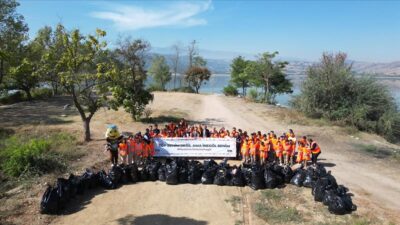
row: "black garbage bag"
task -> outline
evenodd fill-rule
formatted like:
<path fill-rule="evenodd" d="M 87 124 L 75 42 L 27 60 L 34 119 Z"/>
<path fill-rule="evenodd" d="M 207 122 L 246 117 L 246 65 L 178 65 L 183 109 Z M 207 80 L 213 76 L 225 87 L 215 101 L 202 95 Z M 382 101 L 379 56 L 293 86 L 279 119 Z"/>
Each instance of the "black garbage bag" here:
<path fill-rule="evenodd" d="M 121 174 L 120 183 L 125 184 L 127 184 L 128 183 L 130 179 L 129 178 L 130 168 L 126 165 L 122 165 L 120 166 L 121 170 Z"/>
<path fill-rule="evenodd" d="M 112 178 L 106 174 L 104 170 L 103 170 L 99 172 L 98 175 L 99 182 L 101 186 L 107 189 L 115 189 L 116 187 L 116 183 L 114 183 Z"/>
<path fill-rule="evenodd" d="M 245 184 L 249 186 L 251 185 L 251 182 L 252 172 L 251 168 L 247 167 L 243 167 L 242 171 L 244 176 Z"/>
<path fill-rule="evenodd" d="M 127 177 L 128 175 L 128 180 L 133 183 L 135 183 L 139 181 L 140 180 L 139 177 L 139 173 L 137 165 L 135 163 L 127 166 L 126 167 L 126 171 L 128 172 Z"/>
<path fill-rule="evenodd" d="M 187 164 L 183 164 L 185 165 L 180 166 L 178 172 L 178 182 L 182 184 L 187 183 L 188 183 L 188 176 L 189 176 L 188 172 L 188 168 Z"/>
<path fill-rule="evenodd" d="M 172 161 L 172 162 L 166 165 L 166 182 L 167 184 L 174 185 L 178 184 L 178 176 L 179 170 L 176 162 L 174 161 Z"/>
<path fill-rule="evenodd" d="M 205 170 L 209 169 L 207 168 L 212 168 L 218 166 L 218 164 L 212 159 L 207 159 L 203 161 L 204 169 Z"/>
<path fill-rule="evenodd" d="M 68 179 L 68 181 L 70 185 L 70 198 L 71 198 L 75 197 L 78 191 L 78 188 L 80 181 L 79 177 L 76 176 L 72 174 L 71 173 Z"/>
<path fill-rule="evenodd" d="M 269 189 L 273 189 L 277 187 L 278 186 L 278 182 L 276 176 L 277 176 L 276 173 L 269 169 L 267 169 L 264 171 L 264 175 L 265 187 Z"/>
<path fill-rule="evenodd" d="M 328 189 L 337 189 L 338 187 L 338 185 L 334 176 L 330 174 L 332 173 L 330 171 L 326 174 L 327 175 L 321 178 L 326 178 L 328 181 Z"/>
<path fill-rule="evenodd" d="M 228 184 L 229 182 L 228 170 L 224 167 L 219 167 L 214 178 L 214 182 L 213 183 L 219 186 L 223 186 Z"/>
<path fill-rule="evenodd" d="M 139 170 L 139 180 L 142 181 L 148 181 L 149 179 L 149 174 L 147 168 L 148 167 L 144 167 L 140 169 Z"/>
<path fill-rule="evenodd" d="M 283 176 L 285 184 L 286 183 L 290 183 L 291 180 L 294 175 L 294 173 L 290 167 L 289 166 L 285 166 L 281 171 L 281 172 Z"/>
<path fill-rule="evenodd" d="M 328 206 L 328 208 L 329 212 L 338 215 L 343 215 L 349 213 L 356 210 L 357 209 L 356 205 L 353 204 L 350 196 L 344 195 L 346 196 L 335 196 L 330 202 Z"/>
<path fill-rule="evenodd" d="M 162 181 L 166 181 L 166 167 L 165 165 L 161 165 L 158 170 L 158 180 Z"/>
<path fill-rule="evenodd" d="M 312 193 L 315 201 L 322 202 L 324 198 L 326 192 L 324 191 L 328 190 L 332 190 L 329 179 L 327 177 L 323 177 L 318 179 L 312 189 Z"/>
<path fill-rule="evenodd" d="M 264 189 L 265 187 L 264 174 L 264 170 L 261 166 L 257 165 L 253 165 L 251 169 L 251 182 L 250 187 L 254 190 Z"/>
<path fill-rule="evenodd" d="M 109 171 L 108 175 L 111 179 L 114 184 L 116 184 L 120 183 L 122 175 L 122 168 L 119 166 L 112 166 L 112 167 Z"/>
<path fill-rule="evenodd" d="M 76 194 L 79 195 L 83 195 L 88 188 L 89 190 L 89 182 L 90 182 L 87 178 L 82 175 L 83 176 L 78 176 L 77 179 L 78 179 L 77 186 L 77 190 Z"/>
<path fill-rule="evenodd" d="M 70 199 L 70 188 L 71 190 L 70 182 L 67 180 L 63 178 L 58 178 L 57 181 L 57 192 L 59 199 L 59 208 L 64 208 L 67 203 Z"/>
<path fill-rule="evenodd" d="M 324 166 L 320 164 L 317 164 L 316 168 L 315 169 L 315 174 L 317 178 L 326 176 L 327 174 L 327 172 Z"/>
<path fill-rule="evenodd" d="M 208 167 L 204 172 L 201 178 L 201 183 L 204 184 L 213 184 L 215 175 L 216 175 L 218 168 L 218 167 L 219 166 L 215 165 L 211 167 Z"/>
<path fill-rule="evenodd" d="M 243 175 L 241 167 L 237 167 L 235 166 L 230 170 L 231 176 L 231 178 L 230 185 L 234 186 L 243 187 L 245 186 L 245 182 L 244 175 Z"/>
<path fill-rule="evenodd" d="M 58 212 L 59 196 L 57 190 L 57 188 L 54 188 L 50 186 L 48 186 L 42 197 L 41 203 L 40 206 L 40 212 L 43 214 L 55 214 Z"/>
<path fill-rule="evenodd" d="M 188 165 L 188 182 L 192 184 L 195 184 L 200 182 L 203 172 L 203 165 L 198 161 L 190 161 Z"/>
<path fill-rule="evenodd" d="M 95 174 L 92 170 L 88 169 L 86 169 L 86 170 L 82 176 L 81 177 L 84 183 L 87 183 L 87 188 L 89 189 L 96 188 L 99 184 L 98 179 L 99 181 L 97 174 Z"/>
<path fill-rule="evenodd" d="M 322 201 L 324 205 L 328 206 L 329 205 L 330 205 L 332 201 L 335 201 L 333 200 L 337 197 L 337 193 L 336 190 L 330 189 L 332 190 L 325 190 L 324 196 Z"/>
<path fill-rule="evenodd" d="M 152 181 L 156 181 L 158 178 L 158 170 L 160 166 L 160 162 L 156 161 L 152 161 L 151 163 L 147 164 L 147 168 L 146 168 L 148 172 L 149 176 L 149 180 Z"/>
<path fill-rule="evenodd" d="M 301 187 L 303 184 L 305 177 L 305 171 L 302 169 L 298 169 L 295 174 L 292 178 L 290 182 L 290 183 L 299 187 Z"/>
<path fill-rule="evenodd" d="M 305 172 L 305 177 L 303 182 L 303 186 L 306 187 L 312 188 L 315 184 L 315 176 L 314 171 L 310 166 Z"/>

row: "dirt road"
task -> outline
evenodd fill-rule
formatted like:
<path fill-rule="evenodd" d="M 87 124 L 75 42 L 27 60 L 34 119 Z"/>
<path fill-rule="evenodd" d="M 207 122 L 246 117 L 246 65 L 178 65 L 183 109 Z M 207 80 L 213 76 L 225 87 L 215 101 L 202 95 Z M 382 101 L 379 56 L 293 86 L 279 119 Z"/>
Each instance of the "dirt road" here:
<path fill-rule="evenodd" d="M 325 164 L 332 172 L 339 183 L 349 187 L 354 196 L 354 201 L 358 206 L 358 212 L 362 214 L 374 213 L 381 219 L 390 218 L 394 220 L 399 220 L 396 216 L 400 211 L 400 168 L 395 165 L 387 166 L 384 160 L 375 160 L 354 150 L 357 144 L 370 142 L 386 144 L 382 139 L 374 135 L 362 134 L 360 138 L 352 138 L 337 127 L 309 126 L 294 124 L 290 125 L 278 119 L 276 107 L 250 103 L 246 103 L 243 99 L 231 98 L 215 95 L 198 95 L 178 93 L 155 93 L 155 100 L 151 105 L 153 116 L 164 115 L 180 115 L 192 121 L 208 124 L 209 128 L 223 126 L 229 129 L 236 127 L 250 132 L 275 130 L 278 134 L 286 131 L 291 127 L 298 135 L 305 135 L 315 138 L 322 148 L 321 163 Z M 170 186 L 160 182 L 147 182 L 138 184 L 124 186 L 119 189 L 96 195 L 86 201 L 82 208 L 70 209 L 70 213 L 59 217 L 55 220 L 54 224 L 191 224 L 208 224 L 212 225 L 233 224 L 237 221 L 241 221 L 245 224 L 257 224 L 248 219 L 252 217 L 243 204 L 238 214 L 226 200 L 233 196 L 241 196 L 243 189 L 234 187 L 225 187 L 198 185 L 184 185 Z M 93 122 L 93 128 L 95 135 L 102 135 L 104 124 L 100 118 L 107 118 L 106 121 L 113 122 L 120 126 L 124 131 L 133 128 L 109 111 L 98 113 L 94 119 L 102 122 Z"/>

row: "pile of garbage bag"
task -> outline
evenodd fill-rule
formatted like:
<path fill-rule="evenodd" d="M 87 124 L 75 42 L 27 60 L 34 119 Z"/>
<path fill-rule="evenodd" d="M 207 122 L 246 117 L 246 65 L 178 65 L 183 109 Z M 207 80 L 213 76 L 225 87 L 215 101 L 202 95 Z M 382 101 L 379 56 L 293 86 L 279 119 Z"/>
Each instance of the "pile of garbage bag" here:
<path fill-rule="evenodd" d="M 99 187 L 107 189 L 113 189 L 125 184 L 158 180 L 170 185 L 185 184 L 183 183 L 197 184 L 244 187 L 246 185 L 255 190 L 264 189 L 272 189 L 284 186 L 289 183 L 300 187 L 307 187 L 312 189 L 312 193 L 315 201 L 322 202 L 327 205 L 330 212 L 339 215 L 350 213 L 356 209 L 348 193 L 348 189 L 341 185 L 337 185 L 336 180 L 324 167 L 320 165 L 315 168 L 310 167 L 306 169 L 300 168 L 294 171 L 288 166 L 283 167 L 274 162 L 270 162 L 266 165 L 262 166 L 258 164 L 244 164 L 240 166 L 231 166 L 225 160 L 219 164 L 212 159 L 204 160 L 202 164 L 200 161 L 179 158 L 177 159 L 168 159 L 163 163 L 157 160 L 147 160 L 140 167 L 135 164 L 114 166 L 109 169 L 107 173 L 103 170 L 97 172 L 87 169 L 81 176 L 70 175 L 67 179 L 59 178 L 54 186 L 48 186 L 44 193 L 40 204 L 41 213 L 48 214 L 56 214 L 65 207 L 69 200 L 77 195 L 83 195 L 87 190 Z"/>

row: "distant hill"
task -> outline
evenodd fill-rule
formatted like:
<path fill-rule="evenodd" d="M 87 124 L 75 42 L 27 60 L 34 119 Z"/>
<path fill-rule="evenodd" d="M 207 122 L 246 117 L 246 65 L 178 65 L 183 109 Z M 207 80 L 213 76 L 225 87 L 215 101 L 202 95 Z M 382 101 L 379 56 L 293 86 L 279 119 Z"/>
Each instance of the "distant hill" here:
<path fill-rule="evenodd" d="M 254 54 L 224 51 L 219 51 L 200 49 L 199 51 L 200 55 L 206 59 L 208 68 L 214 73 L 219 74 L 225 74 L 230 73 L 230 66 L 232 59 L 240 55 L 246 57 L 244 58 L 254 60 L 257 56 Z M 387 63 L 380 63 L 356 61 L 351 60 L 348 62 L 353 63 L 353 71 L 359 74 L 372 74 L 378 76 L 387 76 L 400 77 L 400 61 L 398 61 Z M 307 68 L 317 62 L 313 62 L 292 57 L 282 57 L 282 56 L 277 59 L 288 61 L 287 72 L 289 76 L 297 77 L 298 76 L 305 76 L 305 72 Z M 171 48 L 152 48 L 152 54 L 160 54 L 165 56 L 169 65 L 172 66 L 173 52 Z M 185 54 L 187 49 L 182 49 L 180 60 L 179 72 L 183 73 L 188 66 L 188 58 Z M 150 60 L 147 65 L 151 64 Z"/>

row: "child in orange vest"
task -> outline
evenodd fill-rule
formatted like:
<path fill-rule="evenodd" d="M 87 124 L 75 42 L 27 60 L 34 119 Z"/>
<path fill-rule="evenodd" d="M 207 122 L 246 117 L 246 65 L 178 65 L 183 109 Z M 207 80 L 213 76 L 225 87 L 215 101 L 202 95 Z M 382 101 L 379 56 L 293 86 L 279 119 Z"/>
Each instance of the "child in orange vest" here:
<path fill-rule="evenodd" d="M 266 135 L 264 135 L 262 140 L 260 142 L 260 160 L 261 164 L 264 164 L 268 158 L 268 154 L 270 145 L 269 144 L 269 140 L 268 140 Z"/>
<path fill-rule="evenodd" d="M 247 163 L 249 158 L 249 150 L 248 139 L 246 136 L 242 142 L 241 151 L 241 152 L 243 163 Z"/>
<path fill-rule="evenodd" d="M 293 150 L 293 146 L 291 141 L 286 138 L 283 142 L 283 146 L 284 152 L 283 150 L 284 159 L 284 163 L 285 165 L 289 165 L 290 164 Z"/>
<path fill-rule="evenodd" d="M 124 137 L 118 147 L 119 151 L 119 154 L 121 158 L 123 164 L 127 164 L 128 148 L 127 141 Z"/>
<path fill-rule="evenodd" d="M 280 139 L 279 138 L 275 147 L 275 150 L 276 156 L 280 165 L 283 165 L 283 145 Z"/>

